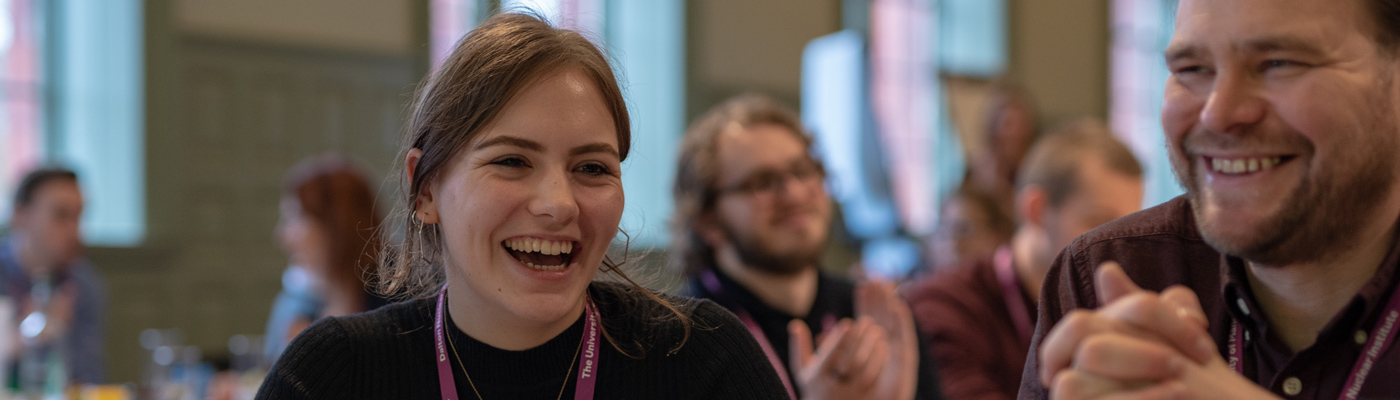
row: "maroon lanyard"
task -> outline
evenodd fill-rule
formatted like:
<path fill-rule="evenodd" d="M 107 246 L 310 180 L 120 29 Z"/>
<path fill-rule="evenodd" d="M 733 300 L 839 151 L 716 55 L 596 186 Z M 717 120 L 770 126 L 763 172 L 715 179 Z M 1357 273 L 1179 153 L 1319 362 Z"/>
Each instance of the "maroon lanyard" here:
<path fill-rule="evenodd" d="M 797 399 L 795 388 L 790 377 L 785 364 L 779 357 L 775 349 L 753 317 L 736 303 L 729 305 L 732 310 L 744 324 L 758 343 L 778 375 L 788 393 L 790 398 Z M 705 270 L 701 276 L 701 281 L 717 300 L 725 301 L 723 287 L 713 270 Z"/>
<path fill-rule="evenodd" d="M 1339 400 L 1356 400 L 1364 383 L 1375 363 L 1395 341 L 1395 328 L 1400 315 L 1400 297 L 1392 293 L 1387 306 L 1368 337 L 1361 354 L 1354 366 L 1342 391 L 1339 396 Z M 1238 373 L 1243 374 L 1243 363 L 1241 359 L 1243 352 L 1242 343 L 1246 343 L 1250 339 L 1237 321 L 1232 323 L 1227 351 L 1229 365 Z"/>
<path fill-rule="evenodd" d="M 1030 343 L 1033 331 L 1030 312 L 1024 303 L 1022 291 L 1015 274 L 1011 250 L 1004 245 L 996 251 L 993 257 L 994 269 L 998 278 L 1010 316 L 1023 343 Z"/>
<path fill-rule="evenodd" d="M 575 399 L 593 399 L 596 382 L 596 377 L 599 371 L 598 357 L 601 353 L 598 348 L 598 330 L 597 311 L 590 298 L 585 301 L 585 309 L 587 329 L 587 343 L 580 356 L 576 389 Z M 441 395 L 443 400 L 458 400 L 451 365 L 446 352 L 444 341 L 447 329 L 444 322 L 446 286 L 438 296 L 434 326 L 435 336 L 435 346 Z"/>

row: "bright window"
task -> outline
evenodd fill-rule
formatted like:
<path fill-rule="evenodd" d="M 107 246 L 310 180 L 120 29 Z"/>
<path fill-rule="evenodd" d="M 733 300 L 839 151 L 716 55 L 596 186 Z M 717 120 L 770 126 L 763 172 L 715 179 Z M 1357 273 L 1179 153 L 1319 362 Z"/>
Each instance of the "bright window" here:
<path fill-rule="evenodd" d="M 7 222 L 12 205 L 12 191 L 25 171 L 38 163 L 43 158 L 44 138 L 42 127 L 44 94 L 40 40 L 42 35 L 39 10 L 34 8 L 33 0 L 0 0 L 0 188 L 4 195 L 0 197 L 0 222 Z"/>
<path fill-rule="evenodd" d="M 1006 20 L 1004 0 L 876 0 L 869 2 L 869 32 L 853 29 L 815 39 L 808 45 L 803 58 L 803 118 L 818 137 L 819 148 L 831 172 L 831 190 L 841 204 L 848 233 L 862 243 L 862 263 L 868 274 L 893 278 L 903 275 L 918 264 L 919 250 L 909 236 L 929 235 L 936 223 L 939 198 L 954 189 L 962 181 L 964 156 L 954 125 L 944 75 L 984 78 L 1000 75 L 1006 64 Z"/>
<path fill-rule="evenodd" d="M 1005 0 L 944 0 L 938 2 L 939 73 L 945 74 L 991 78 L 1000 75 L 1005 67 L 1007 56 L 1007 13 Z"/>
<path fill-rule="evenodd" d="M 433 66 L 438 66 L 450 53 L 454 46 L 464 34 L 481 21 L 489 11 L 489 5 L 482 1 L 474 0 L 431 0 L 430 7 L 430 55 Z"/>
<path fill-rule="evenodd" d="M 43 162 L 68 166 L 78 173 L 88 202 L 83 221 L 84 240 L 93 245 L 126 246 L 138 244 L 145 234 L 142 66 L 142 2 L 138 0 L 66 0 L 62 1 L 0 0 L 0 56 L 4 62 L 0 73 L 4 103 L 0 117 L 0 185 L 3 189 L 3 219 L 9 216 L 11 196 L 18 179 L 28 170 Z"/>
<path fill-rule="evenodd" d="M 1159 204 L 1183 193 L 1172 172 L 1160 120 L 1160 113 L 1168 73 L 1162 56 L 1171 38 L 1177 0 L 1115 0 L 1112 4 L 1111 91 L 1110 117 L 1113 130 L 1132 149 L 1144 166 L 1144 206 L 1149 207 Z"/>
<path fill-rule="evenodd" d="M 53 108 L 49 112 L 52 153 L 54 160 L 74 168 L 79 174 L 87 201 L 83 224 L 84 238 L 89 244 L 112 246 L 135 246 L 145 238 L 144 127 L 142 0 L 67 0 L 54 2 L 52 22 L 59 33 L 48 50 L 55 61 L 52 77 Z"/>

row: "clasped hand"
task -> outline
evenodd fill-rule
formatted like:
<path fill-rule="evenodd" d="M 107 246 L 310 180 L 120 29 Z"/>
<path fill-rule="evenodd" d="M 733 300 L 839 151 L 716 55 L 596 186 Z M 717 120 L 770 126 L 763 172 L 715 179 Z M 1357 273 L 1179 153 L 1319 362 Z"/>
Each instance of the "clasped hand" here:
<path fill-rule="evenodd" d="M 1117 264 L 1110 262 L 1102 265 L 1096 274 L 1095 283 L 1100 308 L 1093 310 L 1074 310 L 1063 318 L 1046 336 L 1040 349 L 1040 379 L 1055 399 L 1245 399 L 1276 398 L 1274 395 L 1234 372 L 1221 356 L 1207 329 L 1208 321 L 1195 293 L 1182 286 L 1173 286 L 1158 294 L 1137 287 Z"/>

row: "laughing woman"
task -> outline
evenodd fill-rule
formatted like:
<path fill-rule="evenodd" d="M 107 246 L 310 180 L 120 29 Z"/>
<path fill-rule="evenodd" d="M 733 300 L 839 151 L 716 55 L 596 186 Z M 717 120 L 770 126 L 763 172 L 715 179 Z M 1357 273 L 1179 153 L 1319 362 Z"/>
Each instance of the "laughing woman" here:
<path fill-rule="evenodd" d="M 363 314 L 321 320 L 299 335 L 267 376 L 258 399 L 394 398 L 398 399 L 647 398 L 786 398 L 780 379 L 740 321 L 713 303 L 659 296 L 630 282 L 604 255 L 618 229 L 624 203 L 620 164 L 629 153 L 629 116 L 611 68 L 600 51 L 577 33 L 552 27 L 533 15 L 503 14 L 491 18 L 465 38 L 421 90 L 413 114 L 404 159 L 406 226 L 403 244 L 389 250 L 378 282 L 386 293 L 411 294 L 414 299 Z M 594 282 L 599 272 L 616 275 L 618 283 Z"/>

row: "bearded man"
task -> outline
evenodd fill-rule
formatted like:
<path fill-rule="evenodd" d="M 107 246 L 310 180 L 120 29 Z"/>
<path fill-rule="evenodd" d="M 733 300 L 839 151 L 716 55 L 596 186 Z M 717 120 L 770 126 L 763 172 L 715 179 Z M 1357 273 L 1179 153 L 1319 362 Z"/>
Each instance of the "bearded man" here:
<path fill-rule="evenodd" d="M 888 283 L 860 285 L 821 272 L 817 264 L 831 224 L 833 205 L 825 188 L 823 166 L 810 154 L 812 142 L 794 112 L 772 99 L 746 94 L 716 106 L 690 126 L 683 141 L 674 191 L 677 212 L 672 251 L 676 263 L 691 279 L 689 291 L 692 295 L 713 300 L 737 314 L 760 343 L 794 399 L 880 399 L 941 398 L 935 367 L 919 343 L 910 311 Z"/>
<path fill-rule="evenodd" d="M 1172 398 L 1400 398 L 1400 347 L 1393 346 L 1400 323 L 1400 297 L 1395 294 L 1400 263 L 1396 226 L 1400 218 L 1400 85 L 1400 0 L 1182 0 L 1178 6 L 1175 35 L 1164 57 L 1170 71 L 1161 119 L 1175 172 L 1187 195 L 1104 226 L 1081 237 L 1061 254 L 1042 290 L 1039 324 L 1020 392 L 1022 399 L 1123 397 Z"/>

